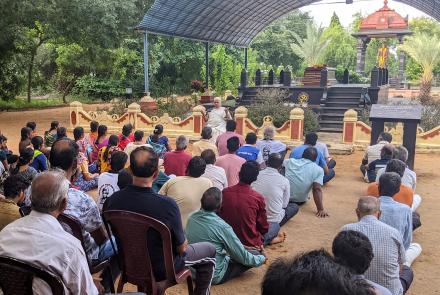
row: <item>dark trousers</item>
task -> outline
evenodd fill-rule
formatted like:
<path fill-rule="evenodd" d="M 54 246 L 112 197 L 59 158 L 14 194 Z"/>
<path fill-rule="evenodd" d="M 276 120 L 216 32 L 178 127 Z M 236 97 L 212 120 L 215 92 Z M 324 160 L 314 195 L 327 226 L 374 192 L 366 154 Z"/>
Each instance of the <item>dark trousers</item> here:
<path fill-rule="evenodd" d="M 336 167 L 336 161 L 334 159 L 330 159 L 332 160 L 328 161 L 327 165 L 329 169 L 334 169 L 335 165 Z"/>
<path fill-rule="evenodd" d="M 361 172 L 363 177 L 365 177 L 365 175 L 367 171 L 367 168 L 366 170 L 365 165 L 361 164 L 360 169 Z"/>
<path fill-rule="evenodd" d="M 285 209 L 285 215 L 281 221 L 280 224 L 280 226 L 282 226 L 289 220 L 298 213 L 299 209 L 299 207 L 297 204 L 293 203 L 288 203 L 287 207 Z"/>
<path fill-rule="evenodd" d="M 229 262 L 228 267 L 223 277 L 219 283 L 220 284 L 222 284 L 232 279 L 233 278 L 237 277 L 248 270 L 253 267 L 243 265 L 231 259 Z M 261 255 L 261 253 L 255 250 L 250 250 L 248 251 L 254 255 Z"/>
<path fill-rule="evenodd" d="M 421 225 L 421 221 L 419 213 L 415 212 L 412 213 L 412 217 L 413 223 L 412 221 L 413 227 L 413 231 L 420 227 Z"/>
<path fill-rule="evenodd" d="M 185 266 L 190 267 L 194 269 L 196 273 L 195 282 L 195 295 L 205 295 L 210 294 L 211 281 L 212 281 L 215 266 L 215 262 L 216 250 L 215 246 L 208 242 L 203 242 L 199 243 L 190 244 L 185 252 L 186 253 L 185 262 Z"/>
<path fill-rule="evenodd" d="M 405 294 L 409 289 L 413 281 L 414 275 L 412 269 L 409 267 L 404 265 L 400 273 L 400 279 L 403 289 L 403 293 Z"/>
<path fill-rule="evenodd" d="M 328 173 L 324 175 L 323 180 L 323 182 L 324 184 L 328 182 L 335 177 L 335 173 L 334 170 L 329 168 L 329 169 Z"/>
<path fill-rule="evenodd" d="M 278 234 L 280 230 L 280 227 L 283 225 L 294 216 L 296 215 L 299 209 L 298 205 L 294 203 L 288 203 L 287 207 L 285 209 L 285 215 L 279 224 L 275 222 L 269 222 L 269 228 L 268 232 L 264 235 L 264 242 L 263 240 L 264 245 L 268 245 Z"/>

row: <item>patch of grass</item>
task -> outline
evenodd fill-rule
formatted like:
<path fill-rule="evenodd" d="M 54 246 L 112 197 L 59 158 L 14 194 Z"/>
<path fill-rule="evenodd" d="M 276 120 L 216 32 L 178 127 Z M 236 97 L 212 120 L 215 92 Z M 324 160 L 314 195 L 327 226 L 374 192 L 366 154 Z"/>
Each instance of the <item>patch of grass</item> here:
<path fill-rule="evenodd" d="M 51 108 L 52 107 L 67 106 L 69 102 L 75 101 L 79 101 L 83 103 L 98 103 L 101 101 L 92 101 L 89 99 L 82 97 L 74 96 L 68 98 L 68 103 L 64 104 L 61 97 L 52 97 L 43 99 L 39 98 L 33 99 L 30 103 L 24 98 L 19 98 L 12 100 L 0 100 L 0 111 L 13 111 L 33 109 Z"/>

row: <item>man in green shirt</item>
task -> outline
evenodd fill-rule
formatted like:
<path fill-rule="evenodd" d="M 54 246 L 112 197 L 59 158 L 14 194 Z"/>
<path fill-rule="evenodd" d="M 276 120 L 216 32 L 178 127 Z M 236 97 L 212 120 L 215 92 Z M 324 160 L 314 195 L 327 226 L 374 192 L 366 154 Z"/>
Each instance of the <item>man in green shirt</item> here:
<path fill-rule="evenodd" d="M 212 284 L 221 284 L 237 276 L 251 268 L 260 266 L 266 261 L 266 257 L 255 250 L 248 251 L 240 241 L 234 232 L 231 226 L 218 216 L 216 213 L 220 208 L 222 204 L 222 193 L 217 187 L 211 187 L 203 195 L 201 201 L 201 209 L 190 216 L 187 223 L 186 230 L 186 234 L 187 238 L 190 243 L 201 242 L 209 242 L 216 246 L 216 265 Z"/>

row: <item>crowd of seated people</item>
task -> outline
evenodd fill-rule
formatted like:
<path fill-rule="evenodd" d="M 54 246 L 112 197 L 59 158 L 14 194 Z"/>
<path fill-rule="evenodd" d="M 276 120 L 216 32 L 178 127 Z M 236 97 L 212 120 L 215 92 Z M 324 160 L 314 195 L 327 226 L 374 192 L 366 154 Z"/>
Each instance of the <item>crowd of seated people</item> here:
<path fill-rule="evenodd" d="M 313 198 L 318 218 L 330 217 L 324 206 L 324 187 L 335 175 L 336 162 L 330 155 L 326 144 L 318 141 L 317 133 L 306 134 L 304 144 L 292 149 L 291 155 L 286 155 L 290 148 L 274 139 L 275 131 L 273 127 L 264 128 L 262 140 L 253 131 L 243 136 L 235 132 L 236 122 L 228 119 L 225 133 L 218 136 L 215 143 L 211 142 L 212 128 L 203 127 L 200 140 L 191 147 L 187 136 L 177 136 L 174 151 L 162 125 L 157 125 L 149 136 L 127 124 L 123 126 L 120 134 L 108 134 L 108 127 L 92 121 L 88 135 L 82 127 L 76 127 L 70 139 L 65 127 L 54 121 L 42 137 L 38 135 L 37 123 L 30 122 L 23 126 L 17 156 L 8 148 L 6 136 L 0 135 L 0 192 L 4 197 L 0 198 L 0 255 L 16 258 L 51 271 L 62 280 L 66 294 L 96 294 L 109 291 L 123 266 L 115 262 L 123 249 L 117 235 L 105 230 L 104 214 L 117 210 L 145 215 L 163 223 L 170 232 L 172 257 L 176 273 L 187 268 L 192 269 L 196 295 L 209 294 L 212 284 L 222 284 L 267 261 L 267 246 L 281 244 L 288 238 L 285 227 L 309 199 Z M 321 249 L 301 254 L 292 259 L 277 259 L 269 267 L 261 283 L 262 294 L 363 294 L 401 295 L 409 289 L 413 279 L 412 263 L 422 252 L 421 246 L 413 241 L 412 232 L 421 225 L 420 216 L 416 211 L 422 198 L 415 194 L 416 174 L 407 167 L 408 151 L 403 147 L 393 147 L 390 134 L 382 133 L 377 144 L 368 148 L 360 170 L 370 182 L 366 197 L 360 197 L 356 211 L 358 222 L 343 226 L 333 242 L 333 255 Z M 155 231 L 146 233 L 154 278 L 159 282 L 169 275 L 164 266 L 163 242 L 160 235 Z M 56 219 L 61 215 L 67 215 L 77 220 L 81 228 L 82 243 L 75 239 L 67 227 Z M 95 265 L 108 260 L 112 262 L 113 275 L 105 270 L 98 278 L 91 276 L 89 264 Z M 37 280 L 33 285 L 45 295 L 47 286 Z M 96 199 L 87 193 L 96 189 Z M 29 208 L 30 215 L 24 214 L 22 208 Z"/>

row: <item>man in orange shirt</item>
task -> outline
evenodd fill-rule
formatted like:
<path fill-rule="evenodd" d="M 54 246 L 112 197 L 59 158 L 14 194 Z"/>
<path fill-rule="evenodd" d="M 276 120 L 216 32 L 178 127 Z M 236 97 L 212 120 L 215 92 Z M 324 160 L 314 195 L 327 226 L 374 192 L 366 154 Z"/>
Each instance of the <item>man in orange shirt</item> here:
<path fill-rule="evenodd" d="M 407 205 L 412 209 L 413 229 L 414 230 L 421 226 L 420 215 L 412 208 L 414 198 L 414 194 L 413 189 L 409 187 L 401 184 L 399 192 L 392 197 L 397 202 Z M 402 177 L 405 171 L 406 165 L 403 161 L 397 159 L 393 159 L 388 162 L 385 172 L 394 172 L 398 174 Z M 367 189 L 367 195 L 369 196 L 380 197 L 378 186 L 378 182 L 376 182 L 369 185 Z"/>
<path fill-rule="evenodd" d="M 413 191 L 411 188 L 404 185 L 401 185 L 398 193 L 394 195 L 393 199 L 398 202 L 408 205 L 410 207 L 412 207 L 413 199 Z M 389 161 L 386 167 L 386 172 L 395 172 L 402 177 L 404 173 L 406 167 L 405 163 L 397 159 L 393 159 Z M 367 191 L 368 196 L 380 197 L 377 181 L 368 186 Z"/>

